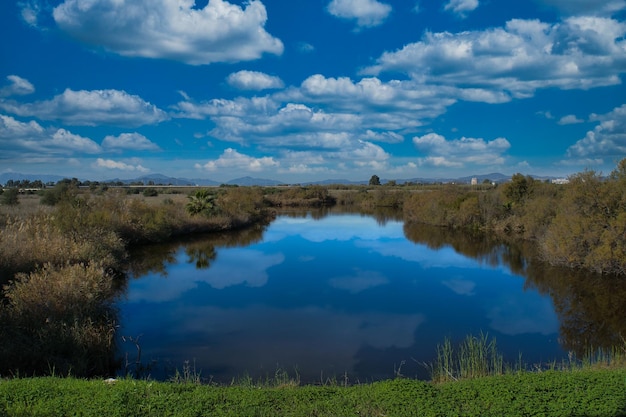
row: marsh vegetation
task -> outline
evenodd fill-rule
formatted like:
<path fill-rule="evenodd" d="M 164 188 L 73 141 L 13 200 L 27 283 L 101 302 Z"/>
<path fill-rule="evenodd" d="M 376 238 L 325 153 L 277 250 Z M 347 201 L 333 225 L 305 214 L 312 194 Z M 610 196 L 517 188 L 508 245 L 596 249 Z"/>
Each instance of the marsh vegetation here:
<path fill-rule="evenodd" d="M 622 160 L 608 177 L 589 171 L 572 176 L 568 185 L 549 184 L 517 173 L 511 182 L 495 186 L 395 184 L 359 186 L 255 187 L 222 187 L 196 190 L 150 187 L 135 189 L 102 186 L 82 188 L 74 181 L 63 181 L 36 194 L 20 194 L 9 187 L 0 198 L 0 283 L 3 287 L 0 309 L 0 375 L 39 375 L 56 374 L 84 376 L 109 375 L 119 367 L 119 358 L 115 358 L 114 334 L 118 324 L 113 301 L 125 288 L 126 273 L 133 268 L 147 268 L 129 261 L 128 250 L 150 243 L 170 241 L 174 237 L 205 233 L 218 233 L 268 223 L 277 210 L 292 207 L 345 207 L 385 219 L 385 210 L 400 210 L 406 224 L 419 223 L 466 231 L 469 241 L 473 233 L 488 233 L 500 238 L 530 242 L 538 259 L 585 273 L 591 271 L 607 277 L 606 281 L 592 280 L 587 290 L 575 289 L 568 282 L 546 285 L 543 280 L 530 278 L 530 284 L 548 293 L 555 284 L 563 291 L 599 291 L 611 295 L 612 279 L 626 275 L 626 160 Z M 592 308 L 610 322 L 624 316 L 622 303 L 609 302 L 601 308 Z M 570 302 L 555 306 L 563 311 L 574 309 L 575 297 Z M 210 262 L 201 248 L 196 259 L 198 263 Z M 579 343 L 579 339 L 572 337 L 571 345 Z"/>

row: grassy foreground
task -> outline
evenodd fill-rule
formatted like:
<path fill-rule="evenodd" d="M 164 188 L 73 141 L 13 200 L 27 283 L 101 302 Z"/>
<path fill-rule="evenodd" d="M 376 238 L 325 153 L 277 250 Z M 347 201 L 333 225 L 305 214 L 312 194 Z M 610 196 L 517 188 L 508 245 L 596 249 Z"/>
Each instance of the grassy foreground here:
<path fill-rule="evenodd" d="M 536 373 L 523 372 L 491 377 L 437 384 L 408 379 L 398 379 L 346 387 L 334 385 L 322 386 L 220 386 L 124 379 L 111 384 L 101 380 L 87 380 L 53 377 L 0 380 L 0 415 L 15 416 L 221 416 L 604 416 L 626 416 L 626 370 L 586 369 L 567 372 L 551 371 Z"/>

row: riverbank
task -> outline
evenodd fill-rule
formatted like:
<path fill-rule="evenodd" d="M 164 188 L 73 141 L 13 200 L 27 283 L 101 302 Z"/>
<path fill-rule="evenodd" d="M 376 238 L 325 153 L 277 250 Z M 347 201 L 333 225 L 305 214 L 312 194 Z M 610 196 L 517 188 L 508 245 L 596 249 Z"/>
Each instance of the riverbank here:
<path fill-rule="evenodd" d="M 567 202 L 595 212 L 598 208 L 585 199 L 581 205 L 579 195 L 599 190 L 609 214 L 601 240 L 585 235 L 586 247 L 596 248 L 609 257 L 596 256 L 619 269 L 623 264 L 624 240 L 617 223 L 623 219 L 624 208 L 619 197 L 625 194 L 626 164 L 620 164 L 620 169 L 607 182 L 587 173 L 569 188 L 519 177 L 513 182 L 497 188 L 475 189 L 464 186 L 445 186 L 435 189 L 421 187 L 405 189 L 392 186 L 360 187 L 333 191 L 321 186 L 279 188 L 241 187 L 221 187 L 213 189 L 198 189 L 188 195 L 173 189 L 162 195 L 149 188 L 140 194 L 124 189 L 83 190 L 61 183 L 31 201 L 20 196 L 18 206 L 3 207 L 0 217 L 0 285 L 4 286 L 0 307 L 0 339 L 11 343 L 0 343 L 0 375 L 45 375 L 56 374 L 89 377 L 113 375 L 120 365 L 121 358 L 114 357 L 117 317 L 112 305 L 114 298 L 123 292 L 127 281 L 124 272 L 133 269 L 127 262 L 129 248 L 157 242 L 167 242 L 175 236 L 230 230 L 248 225 L 257 225 L 259 234 L 276 209 L 294 207 L 325 207 L 335 205 L 369 213 L 379 213 L 386 208 L 401 212 L 404 222 L 423 222 L 458 230 L 491 229 L 514 232 L 512 238 L 539 240 L 538 236 L 558 237 L 550 227 L 560 218 L 553 208 Z M 619 237 L 607 246 L 605 237 Z M 568 218 L 571 224 L 582 216 Z M 545 214 L 534 219 L 531 214 Z M 573 261 L 572 266 L 584 269 Z M 619 312 L 609 317 L 620 317 Z"/>
<path fill-rule="evenodd" d="M 232 188 L 209 193 L 199 190 L 193 195 L 171 194 L 159 198 L 151 193 L 142 195 L 128 194 L 123 189 L 99 193 L 66 187 L 61 183 L 41 196 L 41 200 L 20 199 L 19 207 L 4 209 L 0 214 L 0 286 L 2 290 L 0 307 L 0 375 L 49 375 L 55 373 L 88 377 L 113 375 L 120 366 L 121 359 L 116 357 L 116 330 L 118 326 L 117 312 L 113 306 L 115 298 L 123 292 L 127 282 L 128 252 L 131 247 L 170 240 L 175 236 L 225 231 L 266 224 L 273 215 L 263 207 L 263 193 L 257 189 Z M 48 205 L 47 200 L 54 201 L 54 206 Z"/>
<path fill-rule="evenodd" d="M 626 369 L 584 369 L 570 371 L 524 372 L 439 384 L 407 379 L 397 379 L 345 387 L 337 384 L 298 386 L 277 383 L 223 386 L 125 379 L 111 382 L 70 378 L 21 378 L 0 381 L 0 414 L 12 416 L 65 416 L 70 415 L 93 416 L 125 416 L 148 415 L 189 416 L 488 416 L 626 416 Z"/>

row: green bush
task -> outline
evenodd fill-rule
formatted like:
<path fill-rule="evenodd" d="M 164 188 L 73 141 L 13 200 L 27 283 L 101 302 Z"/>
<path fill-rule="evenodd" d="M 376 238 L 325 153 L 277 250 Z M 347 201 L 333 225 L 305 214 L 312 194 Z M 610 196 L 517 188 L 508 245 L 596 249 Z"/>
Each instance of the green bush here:
<path fill-rule="evenodd" d="M 76 187 L 66 182 L 59 182 L 52 188 L 42 191 L 41 196 L 40 203 L 44 205 L 54 206 L 62 201 L 67 200 L 67 201 L 71 200 L 77 196 L 77 191 Z"/>
<path fill-rule="evenodd" d="M 18 189 L 14 188 L 8 188 L 1 194 L 0 195 L 0 204 L 10 206 L 15 206 L 19 204 L 19 193 Z"/>
<path fill-rule="evenodd" d="M 145 189 L 144 189 L 142 194 L 143 194 L 144 197 L 153 197 L 158 196 L 159 193 L 158 193 L 157 189 L 150 187 Z"/>

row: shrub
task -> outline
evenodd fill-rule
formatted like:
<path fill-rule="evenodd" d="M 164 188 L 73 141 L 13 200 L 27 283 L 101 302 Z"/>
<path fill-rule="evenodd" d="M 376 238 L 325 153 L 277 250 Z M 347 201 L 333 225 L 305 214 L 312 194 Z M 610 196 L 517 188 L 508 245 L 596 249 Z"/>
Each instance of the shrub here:
<path fill-rule="evenodd" d="M 292 187 L 275 192 L 273 192 L 266 196 L 266 202 L 272 206 L 280 207 L 281 206 L 295 207 L 302 206 L 313 207 L 330 206 L 335 204 L 335 200 L 330 194 L 327 188 L 317 185 L 313 186 L 301 187 Z"/>
<path fill-rule="evenodd" d="M 58 182 L 53 188 L 49 189 L 43 191 L 41 196 L 40 203 L 46 205 L 50 206 L 54 206 L 60 202 L 64 200 L 70 200 L 76 197 L 77 193 L 76 187 L 71 185 L 66 182 Z"/>
<path fill-rule="evenodd" d="M 20 271 L 24 272 L 33 270 L 38 265 L 49 263 L 56 265 L 62 265 L 68 262 L 72 263 L 89 262 L 95 259 L 109 266 L 115 267 L 123 260 L 125 251 L 123 243 L 113 231 L 103 228 L 91 228 L 84 230 L 77 229 L 74 234 L 69 230 L 74 230 L 71 222 L 77 217 L 75 211 L 66 211 L 60 210 L 52 214 L 39 214 L 23 219 L 8 219 L 5 227 L 0 235 L 0 263 L 5 269 L 8 275 Z"/>
<path fill-rule="evenodd" d="M 159 193 L 158 193 L 157 189 L 151 187 L 143 190 L 143 196 L 146 197 L 153 197 L 158 196 Z"/>
<path fill-rule="evenodd" d="M 0 204 L 10 206 L 14 206 L 19 204 L 19 193 L 18 189 L 14 188 L 10 188 L 6 190 L 0 195 Z"/>
<path fill-rule="evenodd" d="M 58 268 L 48 264 L 41 269 L 29 274 L 19 274 L 5 289 L 6 303 L 0 306 L 0 338 L 11 343 L 0 343 L 0 373 L 5 374 L 45 375 L 57 372 L 64 375 L 72 374 L 78 376 L 108 375 L 116 369 L 117 364 L 114 360 L 115 313 L 111 303 L 114 294 L 113 280 L 106 275 L 103 266 L 93 263 L 89 265 L 76 264 Z"/>

